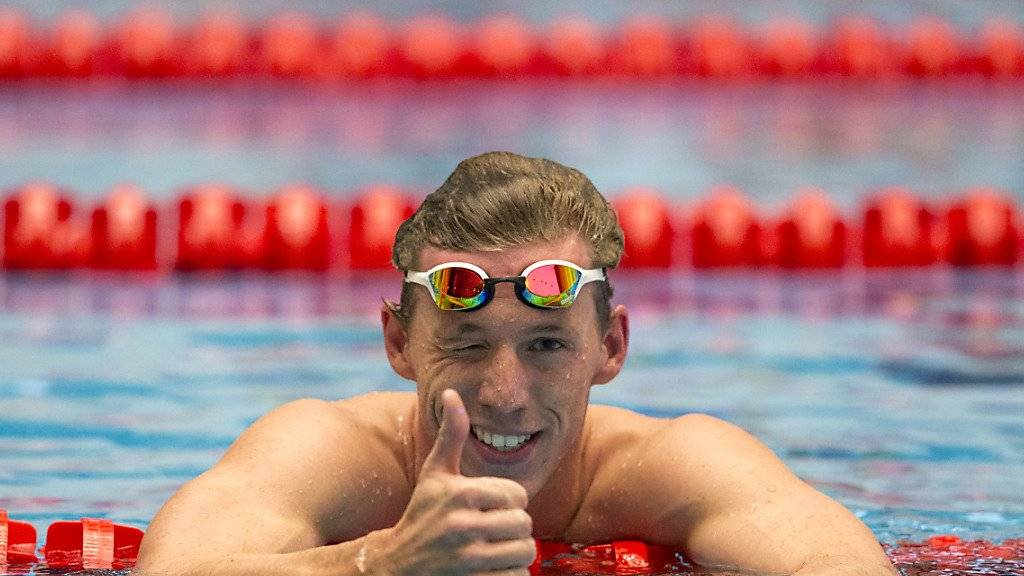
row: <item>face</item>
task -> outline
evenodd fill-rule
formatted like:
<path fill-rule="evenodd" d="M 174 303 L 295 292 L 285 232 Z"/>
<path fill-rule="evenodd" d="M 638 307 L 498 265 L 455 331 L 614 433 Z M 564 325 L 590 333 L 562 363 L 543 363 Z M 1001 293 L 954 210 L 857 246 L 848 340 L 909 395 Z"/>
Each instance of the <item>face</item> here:
<path fill-rule="evenodd" d="M 581 433 L 591 386 L 609 381 L 617 374 L 625 358 L 628 339 L 628 322 L 624 307 L 616 307 L 607 333 L 599 332 L 594 300 L 598 283 L 585 284 L 573 305 L 565 309 L 541 310 L 527 306 L 515 297 L 513 283 L 498 283 L 493 299 L 482 309 L 465 312 L 438 310 L 425 287 L 416 286 L 414 312 L 407 333 L 387 309 L 382 311 L 386 346 L 391 364 L 399 374 L 417 382 L 420 431 L 427 440 L 426 451 L 432 446 L 440 421 L 442 392 L 449 387 L 459 393 L 469 415 L 471 431 L 462 455 L 461 472 L 468 476 L 500 476 L 519 481 L 532 497 L 546 483 L 565 456 L 574 449 Z M 476 264 L 493 277 L 517 276 L 531 263 L 547 259 L 564 259 L 590 269 L 591 262 L 586 245 L 572 235 L 560 242 L 531 244 L 496 252 L 459 252 L 428 248 L 420 254 L 420 271 L 454 260 Z"/>

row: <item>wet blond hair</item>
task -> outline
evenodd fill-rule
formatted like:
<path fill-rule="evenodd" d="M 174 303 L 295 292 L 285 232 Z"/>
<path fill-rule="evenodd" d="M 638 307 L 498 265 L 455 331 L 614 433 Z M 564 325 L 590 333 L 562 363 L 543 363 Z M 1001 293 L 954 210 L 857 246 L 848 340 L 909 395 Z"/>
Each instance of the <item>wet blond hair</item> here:
<path fill-rule="evenodd" d="M 427 196 L 416 212 L 398 228 L 392 253 L 392 263 L 401 272 L 418 270 L 420 253 L 426 246 L 459 251 L 497 251 L 538 241 L 557 242 L 574 233 L 588 245 L 592 268 L 613 268 L 618 265 L 623 251 L 623 234 L 613 209 L 588 178 L 579 171 L 550 160 L 526 157 L 506 152 L 491 152 L 463 160 L 439 188 Z M 596 299 L 600 331 L 606 330 L 610 318 L 612 289 L 609 282 L 600 282 Z M 400 306 L 390 306 L 403 325 L 408 326 L 412 312 L 412 285 L 404 283 Z M 586 268 L 588 263 L 576 263 Z"/>

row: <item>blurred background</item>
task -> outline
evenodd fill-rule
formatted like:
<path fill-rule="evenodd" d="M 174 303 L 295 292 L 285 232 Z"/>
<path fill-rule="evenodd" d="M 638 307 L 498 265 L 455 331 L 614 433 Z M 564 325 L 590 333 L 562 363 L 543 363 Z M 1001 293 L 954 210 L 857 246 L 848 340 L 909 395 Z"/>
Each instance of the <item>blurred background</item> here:
<path fill-rule="evenodd" d="M 566 2 L 413 3 L 237 2 L 26 1 L 0 3 L 0 194 L 4 203 L 0 280 L 0 508 L 44 531 L 53 520 L 98 516 L 143 527 L 178 486 L 208 468 L 247 425 L 278 404 L 302 397 L 342 398 L 371 390 L 413 388 L 389 372 L 375 320 L 381 297 L 397 298 L 400 280 L 387 259 L 395 227 L 466 157 L 495 149 L 547 157 L 582 170 L 615 205 L 627 235 L 627 257 L 613 276 L 617 298 L 634 312 L 634 342 L 628 367 L 614 385 L 595 389 L 594 399 L 663 417 L 701 410 L 737 423 L 759 436 L 804 478 L 854 510 L 890 548 L 944 534 L 997 542 L 1024 534 L 1024 271 L 1024 5 L 1019 0 L 883 2 L 798 1 Z"/>

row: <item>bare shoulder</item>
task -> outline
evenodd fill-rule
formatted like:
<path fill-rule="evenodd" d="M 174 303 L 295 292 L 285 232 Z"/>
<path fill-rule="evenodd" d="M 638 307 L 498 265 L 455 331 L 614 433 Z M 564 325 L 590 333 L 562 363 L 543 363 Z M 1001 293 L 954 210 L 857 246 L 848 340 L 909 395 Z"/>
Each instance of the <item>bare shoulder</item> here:
<path fill-rule="evenodd" d="M 594 404 L 589 407 L 587 417 L 585 430 L 588 450 L 605 462 L 627 452 L 660 433 L 670 424 L 669 420 L 647 416 L 630 410 L 611 406 Z"/>
<path fill-rule="evenodd" d="M 222 465 L 253 465 L 267 458 L 281 459 L 305 455 L 326 458 L 339 454 L 338 448 L 348 448 L 345 441 L 356 438 L 369 442 L 386 438 L 396 438 L 414 399 L 411 394 L 393 393 L 372 393 L 332 402 L 316 399 L 301 399 L 284 404 L 263 416 L 239 437 L 225 456 Z M 383 445 L 393 448 L 394 441 Z"/>
<path fill-rule="evenodd" d="M 586 463 L 593 480 L 584 504 L 584 516 L 594 520 L 593 524 L 606 532 L 600 534 L 580 533 L 579 537 L 589 540 L 636 536 L 644 533 L 642 526 L 667 512 L 667 505 L 676 513 L 694 513 L 692 507 L 706 501 L 709 490 L 716 491 L 746 473 L 762 473 L 765 467 L 775 468 L 776 459 L 768 449 L 739 427 L 709 415 L 694 413 L 672 418 L 656 418 L 619 408 L 595 405 L 588 414 Z"/>
<path fill-rule="evenodd" d="M 637 473 L 666 478 L 696 488 L 712 478 L 720 479 L 725 475 L 737 475 L 741 477 L 746 473 L 785 472 L 785 467 L 768 447 L 737 425 L 703 413 L 692 413 L 669 419 L 650 418 L 619 410 L 613 419 L 618 426 L 633 428 L 614 435 L 620 448 L 610 459 L 628 459 Z M 655 482 L 647 485 L 654 486 L 659 483 Z"/>
<path fill-rule="evenodd" d="M 656 418 L 625 409 L 602 405 L 591 405 L 587 420 L 587 437 L 591 449 L 606 459 L 624 457 L 637 450 L 651 452 L 675 443 L 683 443 L 690 445 L 727 440 L 741 444 L 746 443 L 758 444 L 756 440 L 740 428 L 723 420 L 701 413 L 692 413 L 673 418 Z"/>
<path fill-rule="evenodd" d="M 197 487 L 229 494 L 235 503 L 290 515 L 303 514 L 307 524 L 317 526 L 322 542 L 342 541 L 377 528 L 378 522 L 392 521 L 411 488 L 407 463 L 411 447 L 406 419 L 410 417 L 415 400 L 414 394 L 374 393 L 334 402 L 312 399 L 297 400 L 281 406 L 262 417 L 240 436 L 217 465 L 194 481 Z"/>

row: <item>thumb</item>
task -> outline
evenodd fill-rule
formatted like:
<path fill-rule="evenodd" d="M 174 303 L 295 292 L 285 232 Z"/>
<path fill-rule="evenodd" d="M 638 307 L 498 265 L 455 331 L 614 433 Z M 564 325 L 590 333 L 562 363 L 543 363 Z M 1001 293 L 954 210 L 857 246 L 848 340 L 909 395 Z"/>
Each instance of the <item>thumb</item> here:
<path fill-rule="evenodd" d="M 460 474 L 460 462 L 463 448 L 468 436 L 470 426 L 468 416 L 460 396 L 456 391 L 449 389 L 441 393 L 443 408 L 440 425 L 434 445 L 424 464 L 423 472 L 439 471 L 454 474 Z"/>

